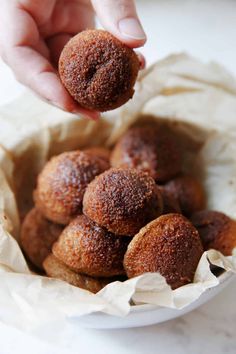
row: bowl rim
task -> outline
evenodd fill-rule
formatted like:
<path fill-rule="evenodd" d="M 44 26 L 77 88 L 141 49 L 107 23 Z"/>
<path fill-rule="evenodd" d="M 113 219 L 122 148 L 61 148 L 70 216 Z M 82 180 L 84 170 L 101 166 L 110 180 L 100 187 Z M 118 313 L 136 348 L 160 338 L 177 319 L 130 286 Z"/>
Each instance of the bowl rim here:
<path fill-rule="evenodd" d="M 160 309 L 164 309 L 165 307 L 160 306 L 151 304 L 143 304 L 139 305 L 131 306 L 130 312 L 142 312 L 156 310 Z M 225 271 L 217 277 L 219 279 L 219 283 L 215 286 L 213 288 L 219 286 L 227 281 L 231 278 L 235 276 L 235 275 L 233 272 L 229 271 L 230 272 Z M 209 292 L 212 288 L 208 288 L 205 292 L 200 295 L 199 298 L 194 301 L 194 302 L 198 300 L 207 292 Z M 166 308 L 166 309 L 171 310 L 170 308 Z"/>

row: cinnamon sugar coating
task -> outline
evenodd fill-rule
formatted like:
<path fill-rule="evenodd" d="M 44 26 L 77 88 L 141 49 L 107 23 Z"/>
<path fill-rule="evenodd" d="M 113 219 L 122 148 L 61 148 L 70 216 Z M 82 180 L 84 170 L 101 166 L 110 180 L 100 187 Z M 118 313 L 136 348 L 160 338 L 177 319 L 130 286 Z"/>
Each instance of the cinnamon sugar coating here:
<path fill-rule="evenodd" d="M 138 58 L 134 51 L 121 42 L 107 31 L 99 30 L 86 30 L 76 35 L 67 43 L 62 52 L 59 61 L 59 73 L 63 84 L 74 99 L 83 107 L 91 110 L 106 111 L 119 107 L 128 101 L 133 95 L 134 91 L 133 87 L 137 77 L 140 66 Z"/>
<path fill-rule="evenodd" d="M 111 281 L 108 279 L 96 278 L 84 275 L 85 274 L 79 274 L 75 272 L 69 268 L 64 264 L 57 259 L 52 253 L 43 261 L 43 266 L 47 275 L 50 277 L 65 281 L 66 282 L 77 287 L 87 290 L 93 293 L 97 293 L 99 291 Z"/>
<path fill-rule="evenodd" d="M 130 238 L 117 236 L 100 227 L 84 215 L 80 215 L 71 222 L 64 230 L 57 241 L 53 246 L 52 252 L 58 259 L 74 271 L 88 275 L 98 277 L 112 277 L 112 276 L 125 274 L 123 266 L 123 258 L 127 248 Z"/>
<path fill-rule="evenodd" d="M 73 151 L 63 153 L 50 159 L 44 167 L 37 180 L 37 187 L 34 196 L 36 205 L 43 215 L 50 220 L 60 224 L 68 224 L 74 217 L 82 212 L 82 201 L 85 190 L 88 184 L 98 175 L 104 171 L 109 167 L 107 162 L 97 157 L 81 151 Z"/>
<path fill-rule="evenodd" d="M 195 213 L 192 215 L 190 220 L 197 229 L 201 238 L 202 243 L 205 250 L 214 249 L 220 251 L 223 255 L 227 256 L 231 255 L 233 250 L 236 246 L 236 221 L 232 219 L 226 215 L 220 212 L 203 210 Z"/>
<path fill-rule="evenodd" d="M 130 128 L 120 139 L 115 146 L 111 156 L 111 167 L 126 167 L 135 168 L 147 172 L 158 182 L 164 182 L 169 180 L 181 171 L 182 165 L 182 153 L 175 136 L 168 128 L 153 122 L 152 123 L 148 123 L 141 126 Z"/>
<path fill-rule="evenodd" d="M 106 171 L 102 174 L 94 179 L 88 186 L 85 193 L 83 203 L 83 212 L 92 220 L 101 226 L 116 234 L 132 236 L 139 231 L 139 229 L 162 213 L 162 200 L 161 195 L 153 179 L 146 173 L 133 169 L 112 168 Z"/>
<path fill-rule="evenodd" d="M 166 184 L 164 186 L 165 191 L 172 195 L 178 202 L 180 206 L 181 210 L 184 215 L 188 216 L 197 211 L 204 209 L 206 200 L 205 197 L 205 193 L 203 187 L 199 181 L 195 178 L 191 176 L 187 175 L 183 175 L 175 178 L 170 181 Z"/>
<path fill-rule="evenodd" d="M 51 252 L 51 248 L 53 244 L 58 238 L 63 229 L 61 225 L 56 224 L 44 218 L 40 212 L 34 207 L 26 216 L 24 220 L 21 228 L 20 243 L 25 253 L 29 259 L 37 268 L 42 269 L 42 263 L 47 256 Z"/>
<path fill-rule="evenodd" d="M 193 281 L 194 274 L 202 254 L 203 250 L 199 235 L 194 226 L 183 216 L 179 214 L 168 214 L 162 216 L 151 222 L 143 228 L 134 237 L 130 243 L 124 258 L 124 266 L 129 279 L 147 272 L 158 272 L 165 277 L 168 284 L 174 289 Z"/>

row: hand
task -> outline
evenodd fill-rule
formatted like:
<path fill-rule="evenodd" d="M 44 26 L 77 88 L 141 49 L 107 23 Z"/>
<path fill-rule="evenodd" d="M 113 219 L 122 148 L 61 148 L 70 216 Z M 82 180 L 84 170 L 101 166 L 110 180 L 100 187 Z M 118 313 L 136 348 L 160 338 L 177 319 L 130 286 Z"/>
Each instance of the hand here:
<path fill-rule="evenodd" d="M 1 0 L 0 23 L 0 54 L 5 62 L 11 67 L 18 81 L 32 89 L 37 94 L 47 101 L 60 108 L 73 113 L 81 113 L 95 119 L 99 118 L 99 113 L 87 110 L 79 106 L 72 98 L 63 86 L 55 68 L 62 49 L 68 40 L 77 33 L 87 28 L 92 28 L 94 25 L 94 10 L 105 29 L 132 48 L 143 46 L 146 40 L 146 37 L 137 16 L 133 0 L 17 0 Z"/>

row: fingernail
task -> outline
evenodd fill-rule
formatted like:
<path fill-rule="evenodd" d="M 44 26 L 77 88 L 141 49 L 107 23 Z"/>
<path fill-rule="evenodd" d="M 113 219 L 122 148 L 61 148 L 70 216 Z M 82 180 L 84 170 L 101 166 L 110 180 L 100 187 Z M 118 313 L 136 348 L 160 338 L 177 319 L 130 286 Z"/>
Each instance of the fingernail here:
<path fill-rule="evenodd" d="M 139 21 L 135 18 L 125 18 L 121 20 L 120 20 L 118 24 L 118 27 L 122 35 L 123 35 L 130 38 L 138 40 L 145 40 L 146 38 L 145 32 L 144 31 Z"/>

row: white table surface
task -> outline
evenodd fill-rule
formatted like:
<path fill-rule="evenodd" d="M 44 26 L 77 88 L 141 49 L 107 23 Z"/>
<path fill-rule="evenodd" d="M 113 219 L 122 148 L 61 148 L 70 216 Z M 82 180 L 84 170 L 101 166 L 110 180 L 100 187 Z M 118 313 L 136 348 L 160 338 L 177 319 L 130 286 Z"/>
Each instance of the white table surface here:
<path fill-rule="evenodd" d="M 60 328 L 60 324 L 39 330 L 32 334 L 6 326 L 0 322 L 0 354 L 24 353 L 45 354 L 63 353 L 122 354 L 130 353 L 141 354 L 163 353 L 188 354 L 210 353 L 219 354 L 236 353 L 236 308 L 235 304 L 236 280 L 231 285 L 207 304 L 188 314 L 178 319 L 154 326 L 144 328 L 123 330 L 91 330 L 79 328 L 71 324 L 64 328 Z M 236 52 L 235 48 L 236 28 L 236 0 L 141 0 L 137 1 L 139 13 L 149 38 L 146 46 L 141 50 L 146 56 L 148 64 L 171 53 L 185 51 L 205 61 L 214 60 L 221 63 L 236 75 Z M 0 104 L 7 102 L 20 93 L 23 89 L 15 80 L 9 69 L 0 61 Z"/>

